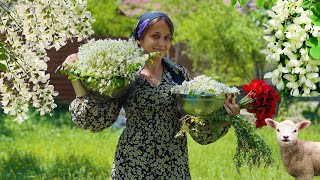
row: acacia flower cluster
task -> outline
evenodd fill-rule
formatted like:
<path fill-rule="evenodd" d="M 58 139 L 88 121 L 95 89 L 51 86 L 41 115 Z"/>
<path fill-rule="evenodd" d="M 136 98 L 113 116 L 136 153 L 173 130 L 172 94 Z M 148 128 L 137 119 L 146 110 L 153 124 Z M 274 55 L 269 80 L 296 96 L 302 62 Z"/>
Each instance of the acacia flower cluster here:
<path fill-rule="evenodd" d="M 181 85 L 177 85 L 172 88 L 171 91 L 172 93 L 177 94 L 199 95 L 212 95 L 236 93 L 239 93 L 239 90 L 235 87 L 230 88 L 225 84 L 224 84 L 204 75 L 196 76 L 193 80 L 189 81 L 184 81 Z"/>
<path fill-rule="evenodd" d="M 62 73 L 69 75 L 69 79 L 80 79 L 88 89 L 112 97 L 113 92 L 119 89 L 124 88 L 133 81 L 138 74 L 143 68 L 144 64 L 150 59 L 151 54 L 144 54 L 144 50 L 138 46 L 137 41 L 131 38 L 128 40 L 116 40 L 112 39 L 98 40 L 91 40 L 79 48 L 78 56 L 79 60 L 76 62 L 71 64 L 67 64 L 61 69 Z"/>
<path fill-rule="evenodd" d="M 49 60 L 46 50 L 53 47 L 57 50 L 66 44 L 67 40 L 76 37 L 79 41 L 92 35 L 91 22 L 93 22 L 90 12 L 86 10 L 87 0 L 66 0 L 62 1 L 58 0 L 35 0 L 31 1 L 25 0 L 19 0 L 9 9 L 8 2 L 0 5 L 5 10 L 0 19 L 0 92 L 0 100 L 5 113 L 16 116 L 16 120 L 21 123 L 28 118 L 27 111 L 28 113 L 30 103 L 43 115 L 52 111 L 56 106 L 53 97 L 58 94 L 49 83 L 50 74 L 46 73 L 47 67 L 47 63 Z"/>
<path fill-rule="evenodd" d="M 283 95 L 300 96 L 319 96 L 319 85 L 320 79 L 319 75 L 320 57 L 320 24 L 319 20 L 320 14 L 320 3 L 313 4 L 313 2 L 306 0 L 278 0 L 276 3 L 268 13 L 271 18 L 265 26 L 266 26 L 264 39 L 267 41 L 267 49 L 260 51 L 268 56 L 266 56 L 266 61 L 277 64 L 276 68 L 271 72 L 266 73 L 264 77 L 272 79 L 272 82 Z"/>

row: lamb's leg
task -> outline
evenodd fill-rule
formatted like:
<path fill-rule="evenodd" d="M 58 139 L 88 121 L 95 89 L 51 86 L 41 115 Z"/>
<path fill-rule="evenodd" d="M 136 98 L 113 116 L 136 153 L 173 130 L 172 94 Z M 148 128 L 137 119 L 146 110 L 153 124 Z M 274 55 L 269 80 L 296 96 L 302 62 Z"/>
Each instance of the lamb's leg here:
<path fill-rule="evenodd" d="M 312 180 L 312 177 L 314 176 L 310 175 L 301 175 L 303 176 L 299 176 L 295 179 L 298 180 Z"/>

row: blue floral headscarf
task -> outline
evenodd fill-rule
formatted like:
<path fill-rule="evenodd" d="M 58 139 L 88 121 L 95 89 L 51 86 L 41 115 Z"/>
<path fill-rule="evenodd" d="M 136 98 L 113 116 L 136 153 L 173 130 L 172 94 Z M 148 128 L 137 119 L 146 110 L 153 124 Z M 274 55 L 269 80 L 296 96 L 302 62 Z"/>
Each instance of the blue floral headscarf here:
<path fill-rule="evenodd" d="M 171 20 L 165 13 L 158 11 L 149 11 L 151 12 L 147 12 L 140 16 L 140 17 L 131 35 L 132 36 L 133 36 L 135 40 L 139 40 L 145 29 L 150 22 L 155 19 L 160 17 L 164 17 L 167 21 L 170 29 L 170 31 L 171 29 L 173 34 L 174 30 L 173 24 Z"/>

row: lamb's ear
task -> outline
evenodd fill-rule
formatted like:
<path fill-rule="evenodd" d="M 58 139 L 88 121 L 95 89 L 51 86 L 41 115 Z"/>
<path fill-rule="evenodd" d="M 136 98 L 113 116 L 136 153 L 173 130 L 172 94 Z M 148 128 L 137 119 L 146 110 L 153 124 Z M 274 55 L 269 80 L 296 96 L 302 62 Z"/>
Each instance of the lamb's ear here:
<path fill-rule="evenodd" d="M 296 125 L 298 125 L 298 129 L 301 130 L 306 128 L 312 123 L 310 121 L 306 120 L 302 121 L 301 122 Z"/>
<path fill-rule="evenodd" d="M 270 118 L 266 118 L 265 121 L 270 127 L 275 128 L 276 128 L 277 124 L 277 122 Z"/>

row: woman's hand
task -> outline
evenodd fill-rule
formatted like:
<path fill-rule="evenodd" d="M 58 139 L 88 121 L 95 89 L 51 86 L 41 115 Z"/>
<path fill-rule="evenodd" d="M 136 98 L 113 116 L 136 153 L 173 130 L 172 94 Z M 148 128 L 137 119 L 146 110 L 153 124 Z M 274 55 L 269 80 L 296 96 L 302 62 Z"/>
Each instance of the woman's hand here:
<path fill-rule="evenodd" d="M 76 96 L 81 97 L 79 96 L 83 96 L 87 94 L 87 91 L 82 84 L 80 80 L 75 80 L 71 81 L 71 82 L 75 92 Z M 62 65 L 63 66 L 67 68 L 71 68 L 67 66 L 69 65 L 77 61 L 78 61 L 78 57 L 77 53 L 73 54 L 72 54 L 68 56 L 65 60 Z"/>
<path fill-rule="evenodd" d="M 72 75 L 70 72 L 72 68 L 72 64 L 76 62 L 77 60 L 78 62 L 78 57 L 77 53 L 73 54 L 72 54 L 67 57 L 64 61 L 61 66 L 58 67 L 56 71 L 60 70 L 63 73 L 61 74 Z"/>
<path fill-rule="evenodd" d="M 234 103 L 230 103 L 230 102 L 226 100 L 224 104 L 224 107 L 228 114 L 231 115 L 236 115 L 240 114 L 240 108 L 238 104 Z"/>
<path fill-rule="evenodd" d="M 77 53 L 75 53 L 70 55 L 65 59 L 65 62 L 64 60 L 63 64 L 68 63 L 72 63 L 77 61 L 78 60 L 78 56 Z"/>

